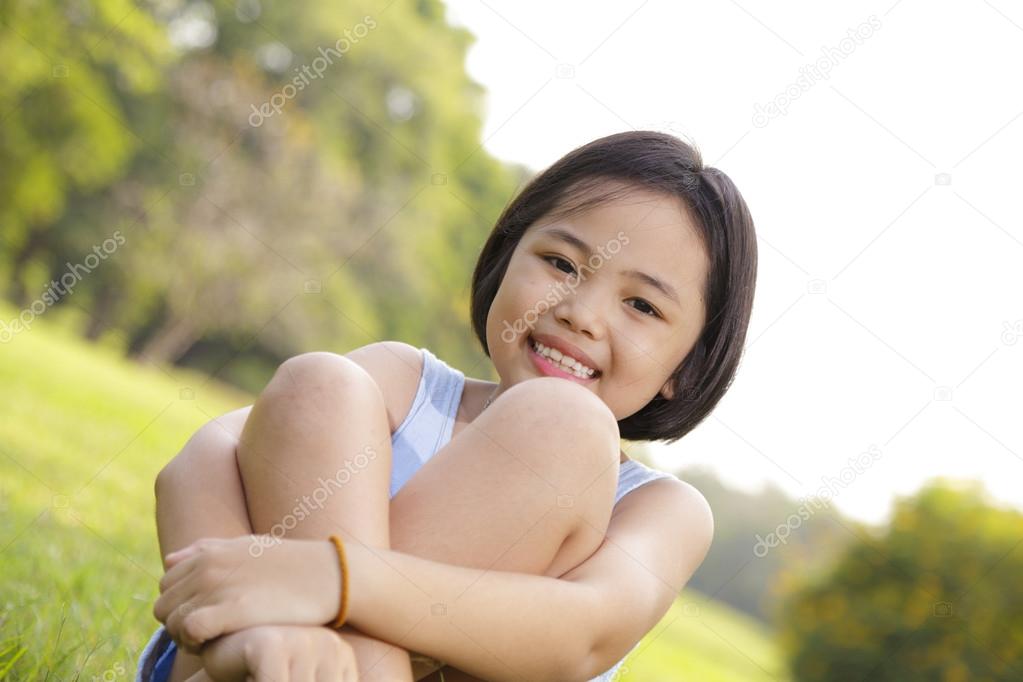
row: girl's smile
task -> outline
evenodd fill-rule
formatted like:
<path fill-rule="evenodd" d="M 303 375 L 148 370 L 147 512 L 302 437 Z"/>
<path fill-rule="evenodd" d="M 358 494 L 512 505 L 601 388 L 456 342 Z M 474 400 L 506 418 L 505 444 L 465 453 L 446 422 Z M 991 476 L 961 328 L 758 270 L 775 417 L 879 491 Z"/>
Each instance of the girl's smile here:
<path fill-rule="evenodd" d="M 538 369 L 546 375 L 565 378 L 583 384 L 589 384 L 599 378 L 600 372 L 593 361 L 578 349 L 564 341 L 548 335 L 534 334 L 527 339 L 526 347 L 531 359 Z"/>

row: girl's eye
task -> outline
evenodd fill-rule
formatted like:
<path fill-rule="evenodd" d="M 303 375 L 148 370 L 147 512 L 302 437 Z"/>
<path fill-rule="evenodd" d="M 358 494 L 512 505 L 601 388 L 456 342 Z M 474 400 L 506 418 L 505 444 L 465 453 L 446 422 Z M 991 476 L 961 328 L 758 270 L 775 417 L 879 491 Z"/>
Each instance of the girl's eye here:
<path fill-rule="evenodd" d="M 574 274 L 574 269 L 569 261 L 558 256 L 543 256 L 543 260 L 553 264 L 554 267 L 567 274 Z M 646 309 L 636 308 L 644 315 L 656 318 L 661 316 L 653 306 L 643 299 L 639 298 L 629 299 L 637 302 Z M 569 266 L 569 270 L 562 270 L 557 263 L 564 263 Z"/>
<path fill-rule="evenodd" d="M 648 315 L 652 317 L 658 317 L 660 316 L 656 309 L 643 299 L 635 298 L 636 299 L 631 299 L 641 304 L 650 310 L 652 314 L 642 311 L 639 311 L 644 313 L 642 314 Z"/>
<path fill-rule="evenodd" d="M 561 270 L 555 262 L 554 267 L 568 274 L 574 273 L 574 268 L 572 268 L 571 263 L 565 259 L 557 256 L 546 256 L 542 258 L 548 262 L 556 261 L 568 264 L 569 266 L 569 270 Z"/>

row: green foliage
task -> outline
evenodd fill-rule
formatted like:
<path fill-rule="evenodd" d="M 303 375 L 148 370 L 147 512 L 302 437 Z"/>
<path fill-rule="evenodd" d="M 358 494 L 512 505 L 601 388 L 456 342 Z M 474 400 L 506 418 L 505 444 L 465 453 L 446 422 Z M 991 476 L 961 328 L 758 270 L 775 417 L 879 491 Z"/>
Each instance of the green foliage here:
<path fill-rule="evenodd" d="M 779 593 L 791 576 L 799 580 L 816 568 L 831 564 L 855 536 L 849 530 L 854 524 L 822 499 L 811 497 L 798 501 L 771 484 L 756 492 L 745 492 L 726 486 L 712 473 L 694 467 L 682 469 L 677 476 L 700 490 L 714 511 L 715 535 L 710 551 L 690 581 L 688 586 L 724 602 L 769 624 L 776 609 Z M 767 542 L 777 546 L 769 548 Z"/>
<path fill-rule="evenodd" d="M 160 85 L 160 67 L 166 58 L 166 42 L 157 24 L 143 12 L 137 12 L 129 0 L 104 0 L 92 3 L 6 2 L 0 5 L 0 58 L 6 67 L 0 70 L 0 111 L 4 117 L 0 135 L 0 209 L 6 241 L 13 247 L 24 243 L 31 228 L 45 228 L 65 211 L 67 196 L 72 191 L 93 191 L 116 179 L 138 143 L 120 122 L 123 111 L 120 100 L 127 92 L 147 92 Z"/>
<path fill-rule="evenodd" d="M 481 147 L 483 90 L 467 76 L 463 62 L 473 36 L 447 24 L 441 2 L 295 3 L 176 0 L 133 4 L 13 0 L 2 6 L 0 53 L 12 67 L 0 75 L 0 110 L 7 118 L 0 136 L 0 168 L 19 171 L 0 175 L 0 206 L 5 247 L 0 253 L 0 277 L 10 282 L 7 299 L 26 309 L 111 235 L 123 236 L 124 244 L 78 282 L 57 306 L 81 311 L 81 333 L 90 339 L 116 338 L 133 357 L 203 368 L 254 390 L 253 362 L 267 367 L 305 350 L 345 350 L 392 337 L 428 347 L 470 367 L 484 362 L 469 333 L 468 286 L 476 254 L 523 172 L 492 159 Z"/>
<path fill-rule="evenodd" d="M 912 498 L 900 500 L 888 529 L 879 539 L 866 535 L 850 546 L 831 570 L 799 587 L 785 602 L 780 618 L 784 644 L 797 680 L 1018 680 L 1023 679 L 1023 580 L 1023 514 L 990 505 L 979 485 L 964 487 L 937 480 Z"/>

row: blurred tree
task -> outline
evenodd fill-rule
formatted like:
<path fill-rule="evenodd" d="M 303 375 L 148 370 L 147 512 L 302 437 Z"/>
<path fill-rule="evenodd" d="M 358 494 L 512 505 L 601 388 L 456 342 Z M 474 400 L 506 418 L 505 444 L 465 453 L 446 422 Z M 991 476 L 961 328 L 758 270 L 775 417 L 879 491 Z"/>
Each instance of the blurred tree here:
<path fill-rule="evenodd" d="M 481 148 L 483 90 L 464 71 L 471 34 L 446 22 L 443 4 L 436 0 L 371 2 L 362 7 L 304 2 L 284 4 L 247 0 L 151 0 L 138 3 L 10 1 L 0 5 L 4 36 L 0 49 L 15 67 L 3 75 L 2 113 L 14 123 L 0 132 L 0 207 L 6 245 L 0 264 L 13 282 L 7 295 L 23 306 L 116 232 L 125 242 L 56 304 L 83 314 L 82 334 L 91 339 L 113 336 L 133 355 L 217 371 L 235 358 L 254 377 L 250 360 L 272 363 L 310 348 L 342 351 L 387 337 L 432 347 L 453 363 L 474 367 L 482 363 L 468 321 L 468 284 L 475 257 L 496 217 L 526 175 L 525 169 L 502 165 Z"/>
<path fill-rule="evenodd" d="M 52 249 L 55 239 L 49 228 L 65 210 L 70 193 L 89 194 L 116 179 L 140 142 L 121 124 L 126 97 L 161 87 L 161 67 L 170 55 L 161 27 L 146 12 L 139 11 L 129 0 L 74 0 L 70 2 L 21 2 L 9 0 L 0 4 L 0 112 L 0 222 L 10 283 L 7 295 L 21 307 L 29 303 L 24 274 L 31 258 Z"/>
<path fill-rule="evenodd" d="M 855 536 L 850 529 L 855 525 L 820 496 L 796 500 L 771 483 L 754 493 L 725 486 L 712 472 L 693 467 L 678 472 L 678 477 L 699 489 L 713 509 L 715 525 L 714 539 L 707 556 L 687 585 L 739 609 L 771 625 L 778 601 L 778 583 L 784 575 L 805 575 L 808 570 L 833 562 Z"/>
<path fill-rule="evenodd" d="M 783 645 L 789 656 L 794 680 L 950 681 L 1022 680 L 1023 672 L 1023 514 L 986 503 L 981 484 L 959 487 L 938 479 L 913 497 L 898 502 L 887 533 L 876 539 L 867 534 L 851 546 L 829 571 L 803 576 L 783 604 L 779 619 Z"/>

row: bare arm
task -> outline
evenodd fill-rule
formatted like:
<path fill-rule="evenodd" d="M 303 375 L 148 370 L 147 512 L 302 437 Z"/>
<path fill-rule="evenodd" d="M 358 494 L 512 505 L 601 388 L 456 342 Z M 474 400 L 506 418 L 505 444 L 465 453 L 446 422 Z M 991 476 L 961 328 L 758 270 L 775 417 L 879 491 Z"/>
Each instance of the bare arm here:
<path fill-rule="evenodd" d="M 655 481 L 629 495 L 614 515 L 604 544 L 587 561 L 559 578 L 466 568 L 349 542 L 347 548 L 350 583 L 349 622 L 365 634 L 434 656 L 473 675 L 491 680 L 586 680 L 612 666 L 658 622 L 706 554 L 714 530 L 709 508 L 696 490 L 680 481 Z M 317 540 L 287 540 L 258 560 L 251 556 L 249 539 L 203 541 L 177 557 L 161 584 L 164 593 L 155 608 L 160 619 L 170 623 L 178 606 L 190 602 L 198 608 L 177 621 L 185 640 L 200 642 L 272 619 L 274 614 L 239 600 L 239 595 L 285 594 L 289 607 L 303 614 L 303 623 L 326 623 L 336 612 L 340 597 L 340 572 L 332 544 Z M 232 575 L 231 585 L 219 585 L 215 575 Z"/>
<path fill-rule="evenodd" d="M 401 635 L 410 646 L 484 679 L 591 679 L 615 665 L 662 617 L 706 556 L 713 537 L 713 519 L 708 505 L 698 490 L 678 480 L 654 481 L 633 492 L 618 505 L 602 546 L 583 563 L 559 578 L 465 568 L 426 560 L 411 555 L 354 546 L 349 559 L 353 587 L 351 619 L 361 630 L 384 639 Z"/>
<path fill-rule="evenodd" d="M 603 544 L 591 557 L 561 578 L 589 585 L 599 597 L 601 607 L 590 631 L 589 656 L 583 662 L 581 678 L 587 680 L 602 673 L 624 657 L 663 617 L 703 561 L 712 543 L 714 532 L 713 516 L 709 504 L 696 488 L 677 479 L 665 479 L 651 482 L 630 493 L 616 507 Z"/>
<path fill-rule="evenodd" d="M 500 571 L 488 571 L 441 563 L 398 552 L 351 544 L 347 551 L 352 589 L 349 619 L 354 626 L 372 636 L 390 640 L 399 636 L 407 647 L 439 659 L 477 677 L 490 680 L 572 680 L 580 662 L 588 656 L 590 626 L 600 606 L 596 593 L 584 584 L 547 577 Z"/>

